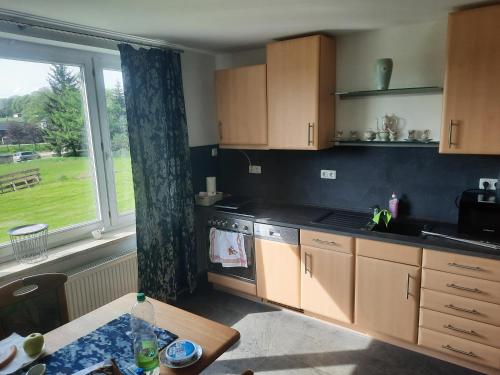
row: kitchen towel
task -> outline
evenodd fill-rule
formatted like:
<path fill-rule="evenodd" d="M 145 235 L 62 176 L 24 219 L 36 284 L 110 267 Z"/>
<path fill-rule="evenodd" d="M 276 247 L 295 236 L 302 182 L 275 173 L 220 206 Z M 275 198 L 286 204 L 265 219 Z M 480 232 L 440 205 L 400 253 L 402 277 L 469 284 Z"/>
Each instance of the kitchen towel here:
<path fill-rule="evenodd" d="M 210 234 L 210 245 L 209 256 L 212 263 L 221 263 L 223 267 L 242 267 L 247 268 L 248 264 L 245 249 L 243 234 L 234 232 L 222 231 L 211 227 Z"/>

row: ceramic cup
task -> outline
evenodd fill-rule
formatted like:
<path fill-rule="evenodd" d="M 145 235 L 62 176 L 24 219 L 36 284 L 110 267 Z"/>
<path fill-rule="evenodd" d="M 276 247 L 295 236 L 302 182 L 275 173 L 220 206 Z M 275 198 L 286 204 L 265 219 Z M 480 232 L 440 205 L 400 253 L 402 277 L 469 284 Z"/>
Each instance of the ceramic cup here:
<path fill-rule="evenodd" d="M 430 131 L 431 130 L 427 129 L 423 131 L 420 137 L 421 140 L 424 141 L 428 141 L 430 138 Z"/>
<path fill-rule="evenodd" d="M 364 139 L 367 141 L 371 141 L 375 139 L 376 134 L 375 132 L 371 130 L 368 130 L 364 132 Z"/>
<path fill-rule="evenodd" d="M 379 132 L 378 133 L 378 137 L 380 141 L 385 141 L 383 142 L 389 141 L 389 132 L 387 131 L 381 131 Z"/>
<path fill-rule="evenodd" d="M 408 140 L 415 140 L 416 138 L 416 130 L 409 130 L 408 133 Z"/>

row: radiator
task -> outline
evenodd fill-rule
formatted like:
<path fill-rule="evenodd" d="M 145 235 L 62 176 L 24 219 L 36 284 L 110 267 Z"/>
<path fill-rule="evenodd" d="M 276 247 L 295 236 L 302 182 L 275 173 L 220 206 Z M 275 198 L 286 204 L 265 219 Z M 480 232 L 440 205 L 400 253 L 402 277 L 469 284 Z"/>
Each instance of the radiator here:
<path fill-rule="evenodd" d="M 68 280 L 65 286 L 68 305 L 69 319 L 72 320 L 85 314 L 130 292 L 137 292 L 138 284 L 137 257 L 137 253 L 133 251 L 102 259 L 93 263 L 82 266 L 67 273 Z"/>

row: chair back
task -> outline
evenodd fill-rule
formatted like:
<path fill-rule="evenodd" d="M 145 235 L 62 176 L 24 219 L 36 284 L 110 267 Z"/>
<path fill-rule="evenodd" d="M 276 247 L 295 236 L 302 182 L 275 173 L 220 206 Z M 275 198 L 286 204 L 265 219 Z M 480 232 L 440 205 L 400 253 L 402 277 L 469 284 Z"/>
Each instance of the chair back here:
<path fill-rule="evenodd" d="M 67 280 L 67 276 L 59 273 L 51 273 L 32 276 L 17 280 L 0 287 L 0 340 L 15 332 L 23 336 L 36 332 L 44 334 L 68 322 L 68 314 L 67 303 L 64 284 Z"/>

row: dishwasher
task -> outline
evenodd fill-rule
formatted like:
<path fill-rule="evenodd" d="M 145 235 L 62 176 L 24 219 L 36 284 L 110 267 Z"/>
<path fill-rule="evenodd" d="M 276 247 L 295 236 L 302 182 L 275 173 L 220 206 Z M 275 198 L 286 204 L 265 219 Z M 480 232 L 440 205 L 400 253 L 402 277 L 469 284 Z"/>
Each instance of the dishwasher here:
<path fill-rule="evenodd" d="M 255 223 L 254 225 L 256 268 L 257 284 L 257 295 L 262 298 L 270 301 L 296 308 L 300 308 L 300 258 L 299 235 L 298 229 L 271 225 L 267 224 Z"/>

